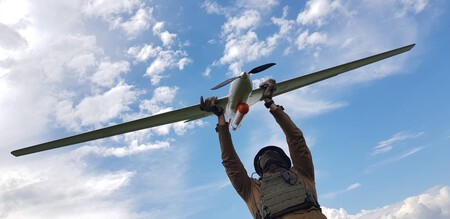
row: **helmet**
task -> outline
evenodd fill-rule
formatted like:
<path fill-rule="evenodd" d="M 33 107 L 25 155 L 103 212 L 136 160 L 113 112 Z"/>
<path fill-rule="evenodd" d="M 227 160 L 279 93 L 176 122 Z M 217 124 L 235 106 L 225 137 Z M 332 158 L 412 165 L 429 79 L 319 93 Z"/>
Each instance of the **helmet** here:
<path fill-rule="evenodd" d="M 262 168 L 260 166 L 260 156 L 264 154 L 265 151 L 271 150 L 276 151 L 288 165 L 290 167 L 292 166 L 290 158 L 285 154 L 285 153 L 282 149 L 276 146 L 267 146 L 263 148 L 256 154 L 256 155 L 254 159 L 254 166 L 256 173 L 260 176 L 262 176 L 262 172 L 263 172 Z"/>

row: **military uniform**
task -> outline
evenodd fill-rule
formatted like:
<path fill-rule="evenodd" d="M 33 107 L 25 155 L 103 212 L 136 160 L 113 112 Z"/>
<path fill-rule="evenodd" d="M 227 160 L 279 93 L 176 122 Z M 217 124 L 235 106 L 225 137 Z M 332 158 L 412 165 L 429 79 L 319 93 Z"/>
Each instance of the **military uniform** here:
<path fill-rule="evenodd" d="M 246 203 L 253 217 L 256 218 L 259 213 L 258 210 L 261 199 L 261 181 L 249 177 L 234 148 L 228 126 L 218 124 L 216 129 L 218 133 L 222 156 L 222 163 L 231 182 L 237 192 L 243 199 Z M 317 194 L 315 186 L 315 181 L 314 170 L 311 153 L 307 146 L 302 132 L 293 122 L 287 114 L 283 111 L 282 107 L 278 107 L 275 111 L 270 111 L 285 134 L 289 149 L 293 165 L 290 171 L 297 176 L 296 183 L 303 183 L 304 187 L 311 192 L 317 201 Z M 304 218 L 313 219 L 326 219 L 326 216 L 321 212 L 320 207 L 312 206 L 306 209 L 298 210 L 287 214 L 281 217 L 281 219 L 300 219 Z"/>

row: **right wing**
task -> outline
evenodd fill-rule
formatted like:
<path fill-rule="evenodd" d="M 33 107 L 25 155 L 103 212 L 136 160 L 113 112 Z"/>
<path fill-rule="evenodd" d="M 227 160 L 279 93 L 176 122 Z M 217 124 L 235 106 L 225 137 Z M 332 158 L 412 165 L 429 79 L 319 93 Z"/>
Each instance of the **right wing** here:
<path fill-rule="evenodd" d="M 182 121 L 186 122 L 206 117 L 214 114 L 205 112 L 200 110 L 200 104 L 189 106 L 189 107 L 154 115 L 144 118 L 96 130 L 48 142 L 12 151 L 11 153 L 15 156 L 20 156 L 66 146 L 94 140 L 140 130 L 178 122 Z M 217 104 L 224 109 L 228 101 L 228 97 L 224 97 L 219 99 Z"/>
<path fill-rule="evenodd" d="M 375 55 L 330 68 L 313 73 L 277 83 L 277 89 L 272 96 L 277 96 L 296 89 L 318 82 L 338 75 L 352 70 L 387 58 L 403 53 L 412 49 L 416 44 L 412 44 L 407 46 L 406 46 Z M 250 105 L 257 103 L 262 95 L 263 89 L 257 88 L 251 93 L 247 102 Z"/>

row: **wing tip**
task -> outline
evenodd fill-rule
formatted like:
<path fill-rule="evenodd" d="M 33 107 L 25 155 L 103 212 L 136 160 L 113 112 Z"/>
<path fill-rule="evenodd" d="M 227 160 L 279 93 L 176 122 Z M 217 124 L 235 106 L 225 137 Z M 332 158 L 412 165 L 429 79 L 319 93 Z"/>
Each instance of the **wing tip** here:
<path fill-rule="evenodd" d="M 415 48 L 416 43 L 411 43 L 413 44 L 410 44 L 404 47 L 405 49 L 406 47 L 407 51 L 411 50 L 414 46 Z"/>
<path fill-rule="evenodd" d="M 11 154 L 16 157 L 23 155 L 21 154 L 20 154 L 18 150 L 13 150 L 15 151 L 11 151 Z"/>

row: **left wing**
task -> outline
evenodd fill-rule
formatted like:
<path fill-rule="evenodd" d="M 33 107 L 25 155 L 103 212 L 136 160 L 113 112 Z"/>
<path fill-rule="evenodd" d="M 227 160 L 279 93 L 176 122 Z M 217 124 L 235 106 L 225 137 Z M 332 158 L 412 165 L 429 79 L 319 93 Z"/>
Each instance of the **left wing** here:
<path fill-rule="evenodd" d="M 135 131 L 159 126 L 182 121 L 186 122 L 206 117 L 214 114 L 208 113 L 200 110 L 200 104 L 199 104 L 151 116 L 144 118 L 124 123 L 100 129 L 76 135 L 52 141 L 28 147 L 12 151 L 11 153 L 15 156 L 20 156 L 66 146 L 94 140 Z M 225 97 L 218 100 L 218 105 L 225 109 L 225 107 L 228 101 L 228 97 Z"/>
<path fill-rule="evenodd" d="M 415 46 L 415 43 L 407 46 L 402 47 L 382 53 L 361 59 L 337 66 L 333 67 L 313 73 L 277 83 L 277 89 L 272 96 L 277 96 L 296 89 L 318 82 L 338 75 L 369 64 L 409 51 Z M 253 90 L 248 99 L 247 104 L 252 105 L 258 102 L 262 94 L 262 89 L 258 88 Z"/>

